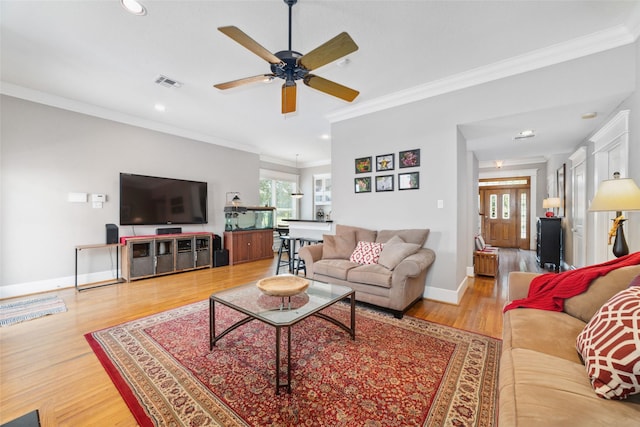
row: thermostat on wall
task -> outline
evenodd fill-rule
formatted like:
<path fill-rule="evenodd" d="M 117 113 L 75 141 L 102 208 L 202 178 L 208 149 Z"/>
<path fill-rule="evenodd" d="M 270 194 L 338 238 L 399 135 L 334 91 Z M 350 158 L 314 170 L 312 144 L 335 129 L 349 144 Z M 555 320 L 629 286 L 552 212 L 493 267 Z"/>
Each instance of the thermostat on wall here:
<path fill-rule="evenodd" d="M 92 202 L 106 202 L 106 195 L 104 194 L 92 194 Z"/>

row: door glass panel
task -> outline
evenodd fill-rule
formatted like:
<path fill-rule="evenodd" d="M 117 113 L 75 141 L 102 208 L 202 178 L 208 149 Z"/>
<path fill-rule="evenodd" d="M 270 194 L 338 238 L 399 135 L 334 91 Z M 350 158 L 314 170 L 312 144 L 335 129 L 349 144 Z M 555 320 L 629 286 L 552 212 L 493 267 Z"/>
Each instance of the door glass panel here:
<path fill-rule="evenodd" d="M 495 194 L 491 194 L 490 197 L 490 218 L 493 219 L 497 219 L 497 195 Z"/>
<path fill-rule="evenodd" d="M 527 214 L 528 210 L 527 203 L 527 193 L 522 191 L 520 199 L 520 239 L 527 239 Z"/>
<path fill-rule="evenodd" d="M 510 195 L 508 194 L 503 194 L 502 199 L 502 219 L 509 219 L 510 217 Z"/>

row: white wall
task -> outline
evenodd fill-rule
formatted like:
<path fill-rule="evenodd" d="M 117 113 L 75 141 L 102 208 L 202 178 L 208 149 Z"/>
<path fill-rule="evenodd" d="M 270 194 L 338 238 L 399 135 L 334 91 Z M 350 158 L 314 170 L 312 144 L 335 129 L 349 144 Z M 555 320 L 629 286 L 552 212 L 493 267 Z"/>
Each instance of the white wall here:
<path fill-rule="evenodd" d="M 637 71 L 635 75 L 636 79 L 636 91 L 620 106 L 619 111 L 628 109 L 630 110 L 629 123 L 629 175 L 640 187 L 640 72 Z M 626 223 L 625 235 L 629 248 L 630 252 L 640 251 L 640 212 L 628 212 L 628 220 Z M 640 39 L 635 42 L 636 60 L 636 70 L 640 69 Z M 593 191 L 588 193 L 591 196 L 595 194 L 595 188 Z"/>
<path fill-rule="evenodd" d="M 444 122 L 437 105 L 408 105 L 333 124 L 332 136 L 333 220 L 337 223 L 378 229 L 429 228 L 431 231 L 425 246 L 436 250 L 437 258 L 428 275 L 427 284 L 437 288 L 452 290 L 457 286 L 457 205 L 457 179 L 458 169 L 456 135 L 456 127 Z M 394 153 L 397 161 L 399 150 L 421 149 L 421 164 L 418 168 L 397 169 L 393 171 L 395 188 L 394 192 L 386 192 L 354 193 L 355 158 L 380 155 Z M 420 173 L 420 188 L 416 190 L 397 190 L 397 174 L 416 170 Z M 443 201 L 443 209 L 437 209 L 438 199 Z M 373 177 L 387 173 L 375 173 L 375 165 L 374 172 L 366 175 Z"/>
<path fill-rule="evenodd" d="M 1 96 L 1 153 L 0 286 L 5 296 L 73 285 L 75 245 L 105 243 L 105 223 L 119 223 L 119 173 L 124 172 L 208 182 L 208 225 L 183 226 L 183 231 L 208 231 L 223 234 L 225 193 L 229 191 L 239 191 L 245 204 L 258 203 L 259 161 L 258 155 L 114 122 L 6 96 Z M 115 275 L 114 254 L 94 250 L 81 253 L 80 274 L 107 272 Z M 102 209 L 93 209 L 90 203 L 69 203 L 67 197 L 68 192 L 105 193 L 109 198 Z M 120 227 L 119 235 L 154 234 L 156 226 L 135 227 Z"/>

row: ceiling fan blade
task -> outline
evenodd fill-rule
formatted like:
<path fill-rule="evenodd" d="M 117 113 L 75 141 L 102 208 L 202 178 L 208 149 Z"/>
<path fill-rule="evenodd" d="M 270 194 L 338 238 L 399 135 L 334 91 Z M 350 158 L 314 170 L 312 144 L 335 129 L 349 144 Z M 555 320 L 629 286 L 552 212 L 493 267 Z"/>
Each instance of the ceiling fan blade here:
<path fill-rule="evenodd" d="M 296 97 L 297 87 L 295 82 L 285 82 L 282 87 L 282 114 L 292 113 L 296 111 Z"/>
<path fill-rule="evenodd" d="M 298 63 L 310 71 L 334 61 L 359 49 L 358 47 L 348 33 L 342 32 L 337 36 L 318 47 L 300 58 L 299 57 Z"/>
<path fill-rule="evenodd" d="M 350 88 L 312 74 L 308 74 L 303 80 L 306 85 L 315 89 L 336 97 L 340 98 L 346 101 L 351 102 L 359 95 L 359 91 Z"/>
<path fill-rule="evenodd" d="M 233 26 L 228 26 L 224 27 L 220 27 L 217 29 L 250 51 L 272 64 L 278 64 L 282 62 L 281 60 L 237 27 Z"/>
<path fill-rule="evenodd" d="M 264 75 L 259 75 L 240 79 L 227 82 L 223 83 L 215 84 L 214 87 L 218 89 L 223 90 L 229 89 L 241 86 L 247 84 L 259 82 L 264 82 L 271 79 L 275 78 L 275 75 L 271 74 L 262 74 Z"/>

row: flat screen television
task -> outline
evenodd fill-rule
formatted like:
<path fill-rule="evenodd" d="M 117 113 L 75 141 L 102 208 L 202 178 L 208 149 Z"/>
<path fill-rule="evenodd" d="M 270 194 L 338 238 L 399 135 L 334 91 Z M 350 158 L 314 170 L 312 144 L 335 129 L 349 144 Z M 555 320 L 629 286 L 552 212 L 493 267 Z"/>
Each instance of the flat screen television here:
<path fill-rule="evenodd" d="M 203 182 L 139 175 L 126 173 L 120 173 L 120 225 L 150 225 L 173 224 L 207 224 L 207 183 Z"/>

